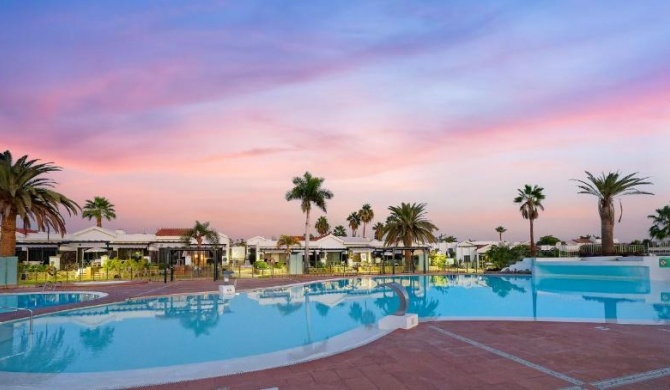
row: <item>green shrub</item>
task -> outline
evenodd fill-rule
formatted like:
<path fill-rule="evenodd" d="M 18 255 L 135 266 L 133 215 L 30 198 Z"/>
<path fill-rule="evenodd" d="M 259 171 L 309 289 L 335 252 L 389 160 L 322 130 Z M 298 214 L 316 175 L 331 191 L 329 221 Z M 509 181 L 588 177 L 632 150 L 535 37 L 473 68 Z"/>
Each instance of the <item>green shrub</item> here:
<path fill-rule="evenodd" d="M 432 266 L 440 267 L 438 268 L 442 269 L 445 268 L 447 260 L 446 254 L 441 253 L 437 252 L 432 252 L 429 257 Z"/>
<path fill-rule="evenodd" d="M 527 256 L 528 251 L 528 247 L 523 245 L 517 246 L 511 248 L 506 246 L 497 246 L 493 245 L 487 253 L 490 261 L 496 269 L 503 269 Z"/>
<path fill-rule="evenodd" d="M 257 270 L 265 270 L 269 269 L 269 268 L 268 264 L 264 261 L 256 261 L 253 266 Z"/>

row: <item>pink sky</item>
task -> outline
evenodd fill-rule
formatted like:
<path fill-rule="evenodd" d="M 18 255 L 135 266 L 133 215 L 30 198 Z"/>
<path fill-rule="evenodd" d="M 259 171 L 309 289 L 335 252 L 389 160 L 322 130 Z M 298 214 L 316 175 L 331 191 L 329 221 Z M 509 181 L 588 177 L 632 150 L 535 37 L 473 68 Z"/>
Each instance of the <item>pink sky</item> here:
<path fill-rule="evenodd" d="M 490 2 L 425 2 L 352 3 L 240 2 L 161 2 L 160 8 L 145 2 L 72 2 L 70 7 L 7 0 L 0 4 L 0 34 L 14 38 L 0 41 L 0 136 L 0 149 L 55 163 L 64 169 L 55 176 L 60 191 L 80 203 L 102 195 L 116 205 L 117 219 L 102 225 L 132 232 L 152 232 L 161 227 L 190 227 L 195 220 L 206 221 L 232 238 L 302 233 L 305 220 L 298 203 L 284 201 L 293 177 L 308 172 L 325 179 L 324 186 L 335 193 L 326 213 L 331 225 L 346 225 L 346 216 L 370 202 L 379 222 L 386 219 L 388 207 L 403 202 L 426 202 L 429 217 L 444 234 L 463 239 L 497 240 L 496 226 L 506 226 L 508 240 L 526 240 L 529 229 L 512 200 L 525 183 L 545 187 L 545 210 L 536 222 L 536 237 L 550 234 L 565 240 L 588 234 L 600 235 L 596 198 L 578 194 L 574 179 L 585 179 L 584 171 L 633 173 L 651 177 L 653 196 L 623 197 L 624 220 L 615 227 L 615 237 L 623 241 L 646 238 L 653 210 L 670 203 L 670 72 L 670 29 L 666 19 L 670 5 L 663 1 L 640 5 L 629 2 L 549 2 L 538 5 Z M 78 217 L 68 219 L 68 231 L 77 231 L 93 223 Z"/>

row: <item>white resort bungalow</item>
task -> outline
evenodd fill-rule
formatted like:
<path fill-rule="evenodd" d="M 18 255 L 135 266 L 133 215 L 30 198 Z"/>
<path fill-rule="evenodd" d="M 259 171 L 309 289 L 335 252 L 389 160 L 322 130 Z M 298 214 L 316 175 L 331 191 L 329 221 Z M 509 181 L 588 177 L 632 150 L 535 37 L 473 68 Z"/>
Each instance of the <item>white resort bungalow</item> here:
<path fill-rule="evenodd" d="M 378 264 L 385 260 L 402 257 L 402 248 L 385 247 L 383 242 L 372 238 L 354 237 L 342 237 L 330 234 L 310 240 L 310 262 L 312 266 L 325 265 L 340 265 L 344 263 L 349 267 L 356 267 L 368 264 Z M 305 247 L 304 236 L 296 237 L 301 243 L 293 247 L 288 254 L 285 247 L 278 248 L 276 239 L 270 239 L 260 236 L 256 236 L 246 240 L 249 253 L 248 258 L 249 262 L 264 260 L 274 262 L 286 262 L 288 257 L 295 258 L 302 256 Z M 431 246 L 418 244 L 410 249 L 421 259 L 427 259 Z M 420 260 L 419 269 L 423 269 Z"/>
<path fill-rule="evenodd" d="M 219 245 L 216 249 L 210 243 L 204 243 L 199 249 L 194 242 L 186 246 L 181 237 L 186 229 L 160 229 L 154 234 L 129 234 L 122 230 L 112 230 L 94 226 L 63 236 L 42 232 L 26 231 L 17 231 L 17 255 L 20 262 L 26 262 L 32 264 L 50 264 L 60 269 L 62 263 L 72 263 L 82 265 L 93 263 L 101 265 L 110 258 L 126 259 L 132 257 L 142 257 L 153 263 L 172 260 L 172 264 L 183 265 L 203 265 L 213 260 L 215 249 L 224 261 L 229 257 L 230 240 L 227 235 L 219 233 Z"/>

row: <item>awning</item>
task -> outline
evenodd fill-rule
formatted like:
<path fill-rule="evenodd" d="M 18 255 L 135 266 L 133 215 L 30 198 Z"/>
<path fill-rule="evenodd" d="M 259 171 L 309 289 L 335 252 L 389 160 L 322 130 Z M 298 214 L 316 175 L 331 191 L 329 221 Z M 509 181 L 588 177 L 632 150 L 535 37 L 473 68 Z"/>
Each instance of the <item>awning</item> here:
<path fill-rule="evenodd" d="M 94 247 L 85 250 L 86 253 L 105 253 L 109 251 L 105 248 L 98 247 Z"/>

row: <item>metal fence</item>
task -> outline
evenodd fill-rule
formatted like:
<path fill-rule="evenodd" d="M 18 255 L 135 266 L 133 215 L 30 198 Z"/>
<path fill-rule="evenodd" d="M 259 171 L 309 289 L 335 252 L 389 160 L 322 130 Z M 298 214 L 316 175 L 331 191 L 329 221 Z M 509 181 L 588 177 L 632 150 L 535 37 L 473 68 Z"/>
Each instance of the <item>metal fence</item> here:
<path fill-rule="evenodd" d="M 213 280 L 216 271 L 220 280 L 227 278 L 278 278 L 291 276 L 286 265 L 259 268 L 241 263 L 237 263 L 222 267 L 215 271 L 212 264 L 201 267 L 187 266 L 175 266 L 162 269 L 155 265 L 145 269 L 138 270 L 129 268 L 121 270 L 112 270 L 99 267 L 89 267 L 71 270 L 57 270 L 47 267 L 33 267 L 19 271 L 19 283 L 23 285 L 42 285 L 46 283 L 58 283 L 67 284 L 80 282 L 107 281 L 121 280 L 126 281 L 140 280 L 149 281 L 204 280 Z M 463 263 L 459 265 L 427 266 L 425 270 L 416 269 L 406 270 L 403 262 L 384 261 L 376 264 L 356 264 L 352 265 L 331 263 L 309 268 L 308 275 L 343 277 L 349 276 L 438 273 L 479 273 L 484 270 L 474 267 L 476 263 Z"/>

